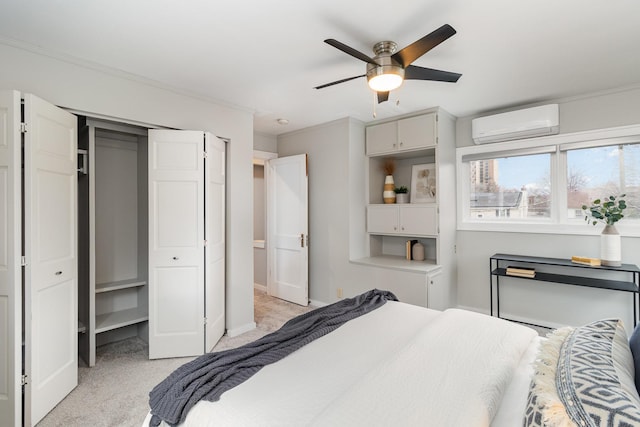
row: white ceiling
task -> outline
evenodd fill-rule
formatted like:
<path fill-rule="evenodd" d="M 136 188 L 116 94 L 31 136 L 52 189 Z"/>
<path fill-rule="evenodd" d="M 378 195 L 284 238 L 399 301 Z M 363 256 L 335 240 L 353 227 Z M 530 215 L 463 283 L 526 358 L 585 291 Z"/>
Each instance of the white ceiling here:
<path fill-rule="evenodd" d="M 142 77 L 198 96 L 254 112 L 256 132 L 279 134 L 349 116 L 365 121 L 373 121 L 374 97 L 363 78 L 316 91 L 313 86 L 364 73 L 366 64 L 322 42 L 327 38 L 336 39 L 372 57 L 372 46 L 378 41 L 393 40 L 402 48 L 448 22 L 458 33 L 416 61 L 414 65 L 463 73 L 457 84 L 408 80 L 401 88 L 391 93 L 390 101 L 376 106 L 377 119 L 438 106 L 459 117 L 494 109 L 640 84 L 640 1 L 634 0 L 384 0 L 237 0 L 233 1 L 197 0 L 57 0 L 1 0 L 0 5 L 0 41 L 32 47 L 53 55 Z M 276 123 L 277 118 L 289 119 L 287 127 Z"/>

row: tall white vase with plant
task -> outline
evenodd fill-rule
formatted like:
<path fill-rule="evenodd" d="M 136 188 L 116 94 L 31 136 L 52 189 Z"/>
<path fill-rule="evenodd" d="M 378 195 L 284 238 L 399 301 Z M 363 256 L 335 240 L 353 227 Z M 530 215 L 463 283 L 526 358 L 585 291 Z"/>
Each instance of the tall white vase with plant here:
<path fill-rule="evenodd" d="M 583 205 L 582 208 L 585 213 L 585 221 L 595 225 L 599 222 L 604 223 L 605 226 L 601 234 L 600 255 L 602 265 L 611 266 L 621 266 L 621 237 L 614 224 L 624 217 L 623 212 L 627 207 L 624 198 L 627 195 L 623 194 L 618 196 L 610 196 L 604 201 L 597 199 L 592 202 L 591 206 Z"/>

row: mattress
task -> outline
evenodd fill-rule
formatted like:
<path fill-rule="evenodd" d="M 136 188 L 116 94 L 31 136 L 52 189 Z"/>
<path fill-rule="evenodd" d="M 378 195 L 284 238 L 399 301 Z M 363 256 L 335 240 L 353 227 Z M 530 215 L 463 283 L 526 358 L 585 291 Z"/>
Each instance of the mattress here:
<path fill-rule="evenodd" d="M 365 315 L 352 320 L 331 333 L 316 340 L 276 363 L 265 367 L 243 384 L 223 394 L 218 402 L 201 401 L 192 408 L 183 426 L 218 426 L 222 425 L 261 426 L 283 426 L 326 425 L 323 421 L 341 419 L 340 410 L 349 410 L 351 403 L 342 399 L 346 398 L 365 401 L 357 405 L 368 405 L 358 387 L 366 387 L 372 374 L 378 372 L 392 361 L 397 365 L 402 362 L 397 355 L 413 345 L 413 341 L 439 319 L 442 312 L 398 302 L 389 301 L 381 307 Z M 527 338 L 527 348 L 519 357 L 505 393 L 492 425 L 499 426 L 521 425 L 531 373 L 530 362 L 534 357 L 539 340 Z M 430 404 L 420 400 L 420 396 L 415 396 L 416 402 L 425 406 Z M 529 328 L 518 325 L 513 326 L 531 332 Z M 372 402 L 381 407 L 386 402 Z M 146 417 L 144 425 L 148 425 L 150 416 Z M 329 413 L 326 419 L 318 414 Z M 506 322 L 491 317 L 492 321 Z M 388 374 L 392 381 L 395 374 Z"/>

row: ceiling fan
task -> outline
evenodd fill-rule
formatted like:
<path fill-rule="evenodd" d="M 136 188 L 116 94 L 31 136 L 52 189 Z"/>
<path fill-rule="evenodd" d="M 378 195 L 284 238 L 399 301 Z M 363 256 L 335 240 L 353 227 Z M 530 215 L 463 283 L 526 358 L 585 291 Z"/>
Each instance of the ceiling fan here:
<path fill-rule="evenodd" d="M 375 56 L 372 58 L 334 39 L 326 39 L 324 42 L 350 55 L 367 63 L 366 74 L 351 77 L 314 87 L 320 89 L 337 84 L 343 83 L 361 77 L 367 77 L 370 88 L 377 92 L 378 104 L 388 100 L 390 91 L 399 87 L 405 79 L 438 81 L 455 83 L 460 78 L 461 74 L 411 65 L 416 59 L 457 33 L 451 25 L 446 24 L 397 52 L 397 43 L 390 41 L 382 41 L 372 46 Z"/>

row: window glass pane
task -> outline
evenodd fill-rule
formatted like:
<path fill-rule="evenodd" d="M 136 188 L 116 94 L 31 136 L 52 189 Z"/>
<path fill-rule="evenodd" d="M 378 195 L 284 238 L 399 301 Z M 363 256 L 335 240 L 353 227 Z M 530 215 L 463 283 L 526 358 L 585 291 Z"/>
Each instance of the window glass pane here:
<path fill-rule="evenodd" d="M 640 144 L 626 144 L 620 145 L 571 150 L 567 151 L 568 218 L 584 218 L 581 205 L 590 205 L 593 200 L 606 198 L 611 195 L 617 196 L 625 193 L 628 208 L 624 211 L 625 219 L 640 219 Z"/>
<path fill-rule="evenodd" d="M 551 210 L 551 200 L 550 154 L 530 155 L 470 161 L 470 207 L 469 218 L 495 220 L 549 218 Z"/>

